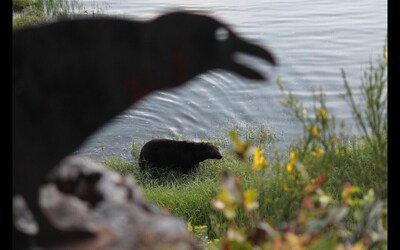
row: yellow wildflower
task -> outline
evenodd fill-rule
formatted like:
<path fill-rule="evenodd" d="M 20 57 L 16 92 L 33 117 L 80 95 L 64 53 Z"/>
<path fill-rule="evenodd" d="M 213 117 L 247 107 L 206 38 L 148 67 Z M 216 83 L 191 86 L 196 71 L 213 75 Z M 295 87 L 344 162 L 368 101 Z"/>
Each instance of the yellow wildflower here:
<path fill-rule="evenodd" d="M 296 153 L 292 151 L 291 153 L 290 151 L 290 160 L 293 161 L 294 161 L 296 157 Z"/>
<path fill-rule="evenodd" d="M 302 241 L 303 241 L 301 237 L 291 232 L 289 232 L 285 234 L 285 237 L 290 248 L 291 249 L 301 250 L 305 250 L 306 248 L 304 246 Z"/>
<path fill-rule="evenodd" d="M 365 248 L 364 249 L 364 245 L 361 239 L 360 241 L 356 243 L 356 244 L 352 246 L 350 250 L 364 250 Z"/>
<path fill-rule="evenodd" d="M 306 193 L 310 193 L 315 191 L 316 185 L 308 184 L 303 187 L 305 188 L 303 188 Z"/>
<path fill-rule="evenodd" d="M 311 134 L 314 138 L 318 138 L 320 135 L 318 127 L 315 125 L 313 125 L 310 129 Z"/>
<path fill-rule="evenodd" d="M 231 141 L 234 145 L 234 149 L 236 154 L 238 155 L 240 159 L 244 159 L 245 155 L 250 147 L 250 144 L 246 142 L 242 142 L 239 138 L 237 132 L 233 129 L 231 129 L 228 133 L 228 135 Z"/>
<path fill-rule="evenodd" d="M 294 152 L 290 152 L 290 159 L 287 165 L 286 164 L 286 168 L 287 172 L 291 173 L 293 170 L 296 158 L 296 153 Z"/>
<path fill-rule="evenodd" d="M 189 232 L 193 232 L 193 227 L 191 223 L 192 222 L 188 222 L 187 224 L 187 228 Z"/>
<path fill-rule="evenodd" d="M 224 215 L 229 219 L 233 219 L 236 215 L 236 211 L 235 211 L 238 207 L 238 203 L 232 195 L 225 191 L 222 191 L 218 193 L 217 198 L 212 201 L 212 205 L 217 209 L 223 211 Z"/>
<path fill-rule="evenodd" d="M 286 168 L 287 172 L 291 173 L 293 170 L 293 163 L 289 162 L 286 166 Z"/>
<path fill-rule="evenodd" d="M 322 120 L 326 120 L 327 118 L 327 112 L 325 108 L 320 108 L 319 111 L 320 117 L 321 115 Z"/>
<path fill-rule="evenodd" d="M 263 157 L 264 151 L 258 147 L 257 146 L 254 150 L 253 163 L 253 170 L 261 170 L 261 168 L 265 160 L 264 155 Z"/>
<path fill-rule="evenodd" d="M 323 155 L 324 151 L 322 148 L 318 148 L 320 149 L 317 149 L 311 152 L 311 153 L 314 157 L 319 158 Z"/>
<path fill-rule="evenodd" d="M 302 111 L 303 116 L 306 116 L 307 114 L 307 109 L 304 108 Z"/>
<path fill-rule="evenodd" d="M 359 203 L 361 201 L 358 199 L 351 196 L 356 193 L 361 193 L 361 189 L 359 187 L 355 186 L 353 186 L 349 183 L 345 183 L 344 186 L 342 193 L 342 198 L 345 203 L 350 206 L 353 206 Z"/>
<path fill-rule="evenodd" d="M 253 161 L 253 165 L 252 169 L 257 171 L 261 170 L 263 166 L 267 167 L 271 164 L 270 163 L 266 161 L 264 155 L 263 157 L 264 152 L 265 151 L 258 147 L 257 146 L 254 150 Z"/>
<path fill-rule="evenodd" d="M 218 194 L 217 197 L 212 200 L 211 203 L 213 207 L 223 212 L 226 218 L 230 219 L 234 218 L 236 214 L 236 210 L 241 203 L 242 202 L 242 198 L 240 190 L 239 180 L 235 176 L 227 174 L 226 170 L 223 174 L 222 189 Z"/>
<path fill-rule="evenodd" d="M 289 189 L 289 188 L 287 184 L 284 184 L 283 186 L 283 190 L 286 191 L 290 190 Z"/>
<path fill-rule="evenodd" d="M 248 189 L 250 190 L 246 190 L 243 194 L 243 204 L 247 211 L 248 210 L 253 210 L 257 208 L 258 208 L 259 205 L 257 201 L 257 190 L 255 189 Z"/>
<path fill-rule="evenodd" d="M 233 241 L 240 242 L 244 242 L 246 239 L 245 235 L 240 231 L 232 228 L 228 228 L 226 235 L 227 235 L 228 240 Z"/>
<path fill-rule="evenodd" d="M 285 106 L 286 105 L 286 101 L 284 100 L 280 100 L 279 103 L 281 106 Z"/>
<path fill-rule="evenodd" d="M 388 50 L 385 50 L 384 54 L 385 60 L 386 65 L 388 62 Z"/>

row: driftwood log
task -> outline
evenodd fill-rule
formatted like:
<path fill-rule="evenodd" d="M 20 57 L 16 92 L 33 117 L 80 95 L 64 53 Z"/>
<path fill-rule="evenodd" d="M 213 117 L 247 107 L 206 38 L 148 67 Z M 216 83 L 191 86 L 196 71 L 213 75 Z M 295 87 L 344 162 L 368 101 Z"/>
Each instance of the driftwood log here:
<path fill-rule="evenodd" d="M 83 157 L 72 156 L 67 158 L 50 174 L 47 183 L 40 188 L 39 202 L 42 209 L 52 223 L 61 230 L 84 230 L 97 235 L 85 241 L 59 245 L 51 248 L 60 250 L 69 249 L 87 250 L 100 249 L 110 250 L 133 249 L 200 249 L 198 243 L 188 231 L 185 222 L 181 219 L 162 212 L 162 210 L 144 200 L 142 195 L 133 178 L 128 176 L 122 176 L 117 173 L 107 169 L 101 165 Z"/>

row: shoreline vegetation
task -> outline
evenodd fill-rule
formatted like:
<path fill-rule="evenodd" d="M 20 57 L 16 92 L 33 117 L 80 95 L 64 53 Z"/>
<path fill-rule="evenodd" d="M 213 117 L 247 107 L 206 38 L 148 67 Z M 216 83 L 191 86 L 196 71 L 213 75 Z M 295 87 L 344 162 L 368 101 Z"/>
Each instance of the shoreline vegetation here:
<path fill-rule="evenodd" d="M 264 129 L 251 129 L 244 131 L 229 130 L 225 137 L 229 138 L 232 148 L 222 151 L 223 156 L 222 160 L 209 160 L 201 163 L 196 175 L 178 176 L 165 174 L 162 179 L 153 179 L 144 172 L 140 172 L 136 162 L 130 162 L 117 158 L 105 159 L 104 165 L 124 175 L 132 175 L 139 183 L 146 199 L 172 214 L 180 217 L 188 222 L 188 227 L 203 245 L 207 249 L 252 249 L 256 246 L 262 246 L 266 249 L 387 249 L 387 55 L 387 51 L 385 47 L 383 53 L 363 71 L 359 96 L 354 96 L 347 80 L 345 70 L 341 69 L 345 92 L 343 98 L 350 104 L 356 126 L 360 129 L 361 136 L 354 136 L 347 134 L 345 124 L 337 128 L 337 122 L 327 108 L 323 91 L 314 94 L 314 107 L 307 110 L 297 98 L 285 90 L 278 78 L 277 83 L 282 92 L 283 98 L 280 103 L 297 118 L 303 128 L 304 133 L 285 150 L 279 150 L 274 141 L 273 133 Z M 141 145 L 133 141 L 131 151 L 134 159 L 138 159 Z M 223 136 L 211 141 L 217 145 Z"/>
<path fill-rule="evenodd" d="M 34 0 L 13 0 L 12 3 L 13 19 L 12 26 L 13 24 L 13 29 L 18 28 L 29 25 L 34 25 L 40 23 L 42 23 L 46 21 L 46 19 L 44 15 L 43 9 L 38 3 L 33 1 Z"/>
<path fill-rule="evenodd" d="M 345 92 L 343 97 L 347 100 L 362 136 L 356 137 L 346 134 L 345 125 L 338 127 L 337 121 L 327 108 L 323 91 L 314 94 L 314 107 L 306 109 L 299 100 L 284 88 L 278 78 L 277 83 L 282 93 L 281 105 L 285 106 L 300 123 L 305 132 L 285 150 L 278 150 L 271 132 L 262 129 L 241 132 L 231 129 L 224 137 L 230 140 L 232 147 L 223 151 L 223 159 L 202 161 L 195 175 L 176 176 L 167 174 L 163 178 L 155 179 L 140 171 L 136 161 L 130 162 L 116 157 L 104 160 L 103 165 L 124 175 L 132 175 L 140 186 L 146 199 L 173 215 L 181 217 L 188 223 L 188 228 L 206 249 L 282 249 L 387 249 L 387 51 L 386 46 L 376 60 L 362 71 L 360 95 L 354 96 L 347 80 L 345 70 L 341 69 Z M 79 1 L 47 0 L 13 0 L 13 28 L 33 25 L 85 11 Z M 142 145 L 132 142 L 132 155 L 137 159 Z M 218 145 L 218 138 L 211 141 Z M 247 134 L 252 134 L 252 139 L 247 138 Z"/>
<path fill-rule="evenodd" d="M 13 20 L 12 24 L 14 29 L 24 27 L 24 26 L 35 25 L 56 20 L 62 19 L 69 18 L 74 15 L 86 15 L 90 14 L 93 15 L 102 13 L 102 9 L 97 7 L 93 10 L 89 10 L 85 8 L 83 4 L 78 0 L 13 0 L 12 2 Z"/>

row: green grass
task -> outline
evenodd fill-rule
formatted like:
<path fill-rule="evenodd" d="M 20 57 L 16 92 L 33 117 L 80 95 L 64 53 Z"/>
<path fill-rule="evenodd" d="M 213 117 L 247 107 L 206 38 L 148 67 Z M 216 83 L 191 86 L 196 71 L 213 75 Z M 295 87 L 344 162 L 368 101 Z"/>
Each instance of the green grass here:
<path fill-rule="evenodd" d="M 16 12 L 19 12 L 23 10 L 34 3 L 33 2 L 32 0 L 13 0 L 12 3 L 12 10 Z"/>
<path fill-rule="evenodd" d="M 83 6 L 78 0 L 67 1 L 65 0 L 13 0 L 13 5 L 12 5 L 14 14 L 13 17 L 13 29 L 22 28 L 20 27 L 35 25 L 43 23 L 50 21 L 54 19 L 60 19 L 67 18 L 75 13 L 84 13 Z"/>
<path fill-rule="evenodd" d="M 379 171 L 378 165 L 380 164 L 378 159 L 374 156 L 374 151 L 366 141 L 354 142 L 356 141 L 351 141 L 344 149 L 342 153 L 337 156 L 334 160 L 333 165 L 327 175 L 327 191 L 329 191 L 333 194 L 337 191 L 335 187 L 339 185 L 342 185 L 346 182 L 350 182 L 354 185 L 358 186 L 365 192 L 370 188 L 374 188 L 378 196 L 386 200 L 387 196 L 387 171 Z M 335 196 L 339 198 L 340 193 Z"/>
<path fill-rule="evenodd" d="M 124 176 L 127 175 L 131 174 L 135 172 L 137 166 L 134 165 L 130 162 L 124 161 L 123 159 L 116 157 L 111 157 L 104 160 L 104 163 L 108 168 L 117 172 Z"/>
<path fill-rule="evenodd" d="M 20 28 L 25 26 L 34 25 L 46 22 L 47 19 L 45 14 L 44 9 L 40 2 L 36 1 L 28 0 L 16 0 L 14 1 L 13 2 L 13 12 L 16 12 L 17 14 L 14 13 L 13 18 L 13 29 L 15 29 Z"/>
<path fill-rule="evenodd" d="M 194 225 L 208 225 L 210 237 L 220 237 L 224 227 L 227 221 L 222 214 L 211 207 L 210 202 L 219 191 L 222 171 L 226 169 L 239 178 L 241 186 L 244 190 L 251 188 L 257 188 L 260 195 L 264 199 L 259 198 L 259 215 L 274 225 L 278 225 L 293 218 L 301 204 L 302 196 L 301 189 L 296 186 L 295 181 L 286 175 L 282 164 L 276 164 L 262 175 L 258 172 L 252 171 L 249 165 L 238 159 L 230 150 L 223 151 L 223 160 L 208 160 L 201 163 L 197 172 L 189 176 L 176 176 L 172 175 L 159 179 L 154 179 L 145 173 L 140 172 L 136 162 L 127 162 L 118 158 L 107 159 L 104 163 L 109 168 L 117 171 L 124 175 L 129 174 L 135 177 L 142 189 L 145 198 L 154 204 L 162 208 L 167 208 L 171 213 L 184 219 Z M 311 167 L 307 169 L 310 177 L 315 177 L 319 175 L 325 175 L 327 181 L 323 185 L 324 190 L 339 201 L 344 183 L 349 182 L 360 187 L 365 192 L 370 188 L 382 189 L 381 196 L 386 197 L 386 178 L 375 171 L 376 161 L 366 140 L 353 140 L 342 147 L 341 153 L 334 157 L 329 168 L 323 167 L 324 159 L 312 157 L 304 158 L 304 164 Z M 249 219 L 242 210 L 236 218 L 236 225 L 241 226 L 249 224 Z M 141 145 L 136 145 L 132 148 L 136 155 L 139 152 Z M 289 185 L 289 192 L 283 189 L 284 183 Z"/>
<path fill-rule="evenodd" d="M 33 13 L 32 11 L 28 11 L 14 18 L 13 19 L 13 29 L 21 28 L 22 27 L 26 26 L 39 24 L 45 22 L 46 18 L 45 20 L 44 14 Z"/>
<path fill-rule="evenodd" d="M 137 162 L 127 162 L 118 158 L 107 159 L 104 163 L 108 168 L 115 170 L 124 175 L 127 174 L 134 176 L 140 186 L 146 199 L 162 208 L 168 208 L 171 213 L 191 222 L 194 225 L 211 224 L 209 215 L 215 213 L 215 210 L 211 208 L 210 203 L 211 199 L 215 197 L 219 189 L 219 185 L 221 178 L 221 174 L 222 170 L 227 169 L 236 174 L 241 178 L 243 186 L 249 186 L 254 184 L 258 181 L 257 174 L 248 168 L 230 152 L 222 152 L 224 157 L 220 160 L 206 160 L 200 164 L 195 174 L 182 176 L 170 174 L 162 178 L 155 179 L 146 173 L 140 172 L 138 167 Z M 133 151 L 137 152 L 141 145 L 137 145 Z"/>

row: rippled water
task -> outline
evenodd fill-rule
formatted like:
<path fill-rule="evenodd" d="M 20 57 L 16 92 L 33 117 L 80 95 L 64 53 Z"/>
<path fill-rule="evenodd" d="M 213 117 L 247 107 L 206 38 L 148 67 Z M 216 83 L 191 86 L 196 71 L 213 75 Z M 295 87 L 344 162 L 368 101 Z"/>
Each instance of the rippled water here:
<path fill-rule="evenodd" d="M 357 133 L 352 127 L 352 117 L 348 104 L 339 96 L 344 93 L 343 82 L 340 75 L 341 67 L 346 70 L 349 81 L 356 91 L 360 84 L 361 69 L 382 52 L 387 32 L 387 5 L 386 1 L 366 0 L 347 1 L 325 0 L 256 0 L 252 1 L 234 0 L 205 0 L 201 1 L 183 0 L 155 1 L 119 0 L 96 1 L 88 0 L 83 2 L 89 11 L 100 10 L 103 14 L 120 16 L 141 20 L 147 20 L 167 11 L 179 9 L 203 11 L 215 16 L 229 24 L 240 34 L 265 46 L 273 51 L 279 62 L 279 68 L 267 67 L 255 60 L 249 61 L 253 66 L 261 69 L 269 74 L 270 82 L 261 84 L 251 84 L 246 80 L 235 75 L 221 71 L 210 72 L 194 79 L 187 85 L 178 89 L 153 93 L 143 99 L 92 136 L 77 153 L 89 156 L 96 159 L 106 156 L 116 156 L 131 160 L 130 147 L 133 140 L 143 142 L 155 137 L 197 139 L 219 137 L 223 136 L 228 128 L 234 127 L 238 128 L 263 126 L 272 130 L 278 139 L 279 146 L 283 147 L 300 134 L 301 130 L 296 122 L 278 103 L 283 97 L 274 81 L 279 77 L 286 89 L 290 90 L 307 106 L 312 107 L 312 91 L 322 88 L 326 95 L 328 111 L 336 116 L 338 120 L 344 120 L 351 131 Z"/>

